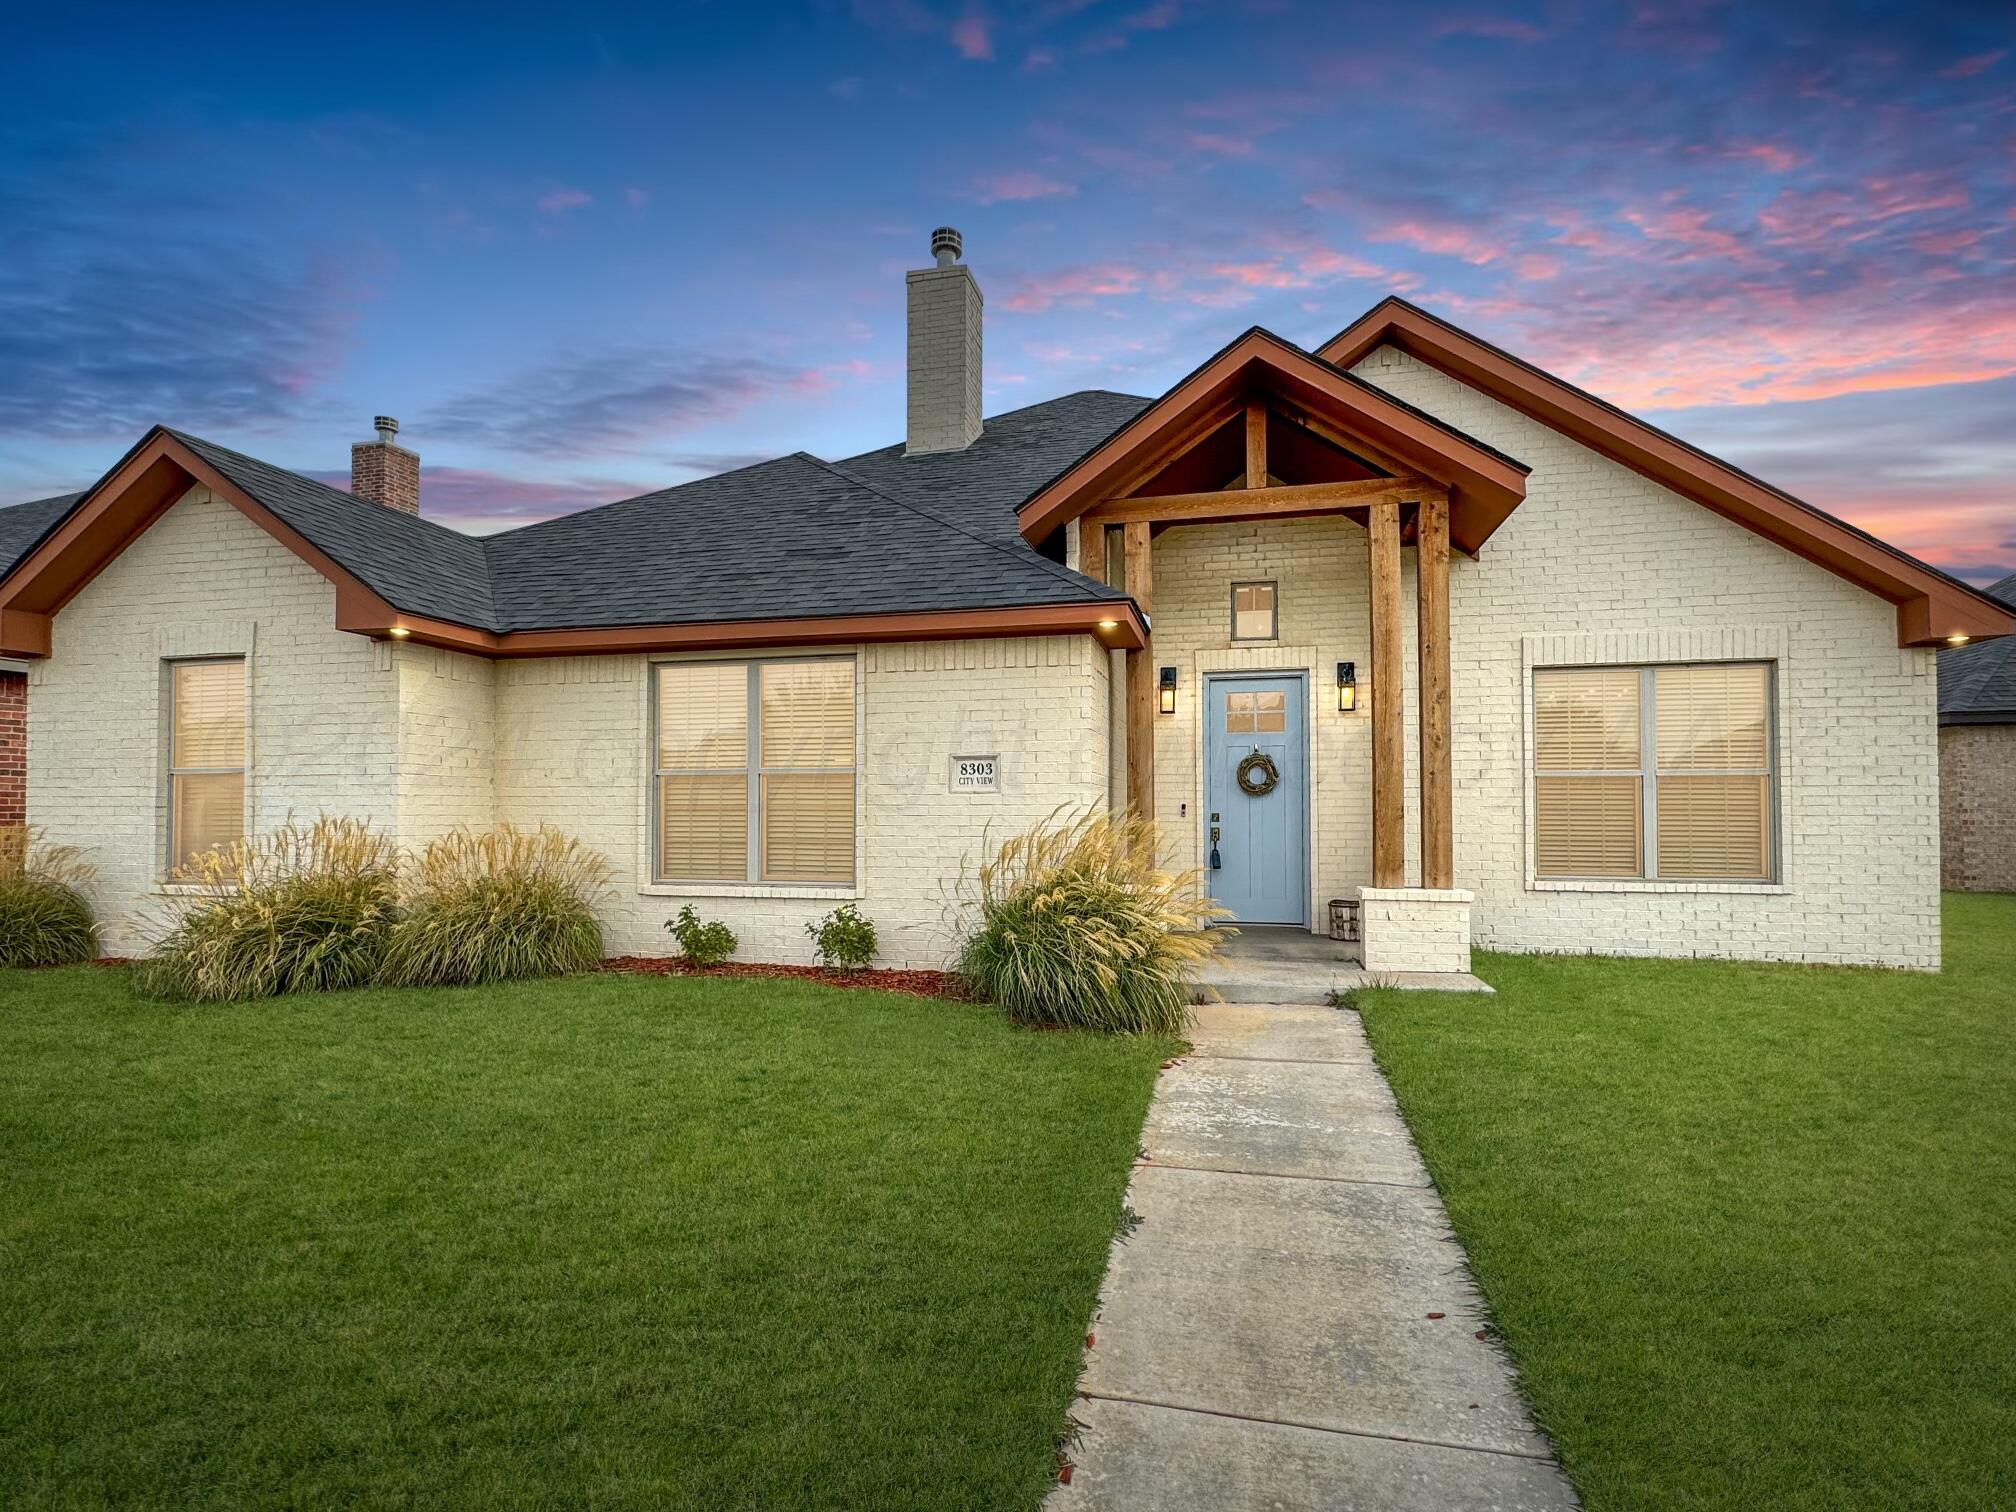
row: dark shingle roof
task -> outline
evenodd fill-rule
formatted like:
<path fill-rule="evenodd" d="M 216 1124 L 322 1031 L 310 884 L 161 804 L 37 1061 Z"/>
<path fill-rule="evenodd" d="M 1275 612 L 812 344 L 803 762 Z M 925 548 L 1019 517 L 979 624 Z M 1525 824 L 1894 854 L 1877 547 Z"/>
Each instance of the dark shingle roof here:
<path fill-rule="evenodd" d="M 901 443 L 846 459 L 837 466 L 881 490 L 1006 541 L 1020 541 L 1015 512 L 1028 497 L 1146 409 L 1153 401 L 1136 396 L 1097 390 L 1071 394 L 987 420 L 981 436 L 965 450 L 906 456 Z"/>
<path fill-rule="evenodd" d="M 0 508 L 0 579 L 4 577 L 20 559 L 26 556 L 83 495 L 75 493 Z"/>
<path fill-rule="evenodd" d="M 797 454 L 487 538 L 503 630 L 674 623 L 1042 605 L 1112 599 L 1113 591 L 1050 562 L 1017 540 L 1011 543 L 925 512 L 805 453 Z"/>
<path fill-rule="evenodd" d="M 495 631 L 1035 606 L 1115 600 L 1119 593 L 1041 556 L 1016 533 L 1015 509 L 1033 489 L 1138 412 L 1147 400 L 1093 390 L 1036 405 L 990 420 L 980 441 L 960 452 L 905 459 L 899 445 L 834 464 L 800 453 L 485 538 L 477 538 L 355 498 L 351 494 L 182 432 L 167 431 L 399 611 Z M 83 495 L 0 509 L 0 575 L 4 575 Z"/>
<path fill-rule="evenodd" d="M 2016 723 L 2016 635 L 1975 645 L 1956 647 L 1938 653 L 1938 702 L 1940 723 Z M 2016 608 L 2016 573 L 1984 590 L 2001 601 Z"/>

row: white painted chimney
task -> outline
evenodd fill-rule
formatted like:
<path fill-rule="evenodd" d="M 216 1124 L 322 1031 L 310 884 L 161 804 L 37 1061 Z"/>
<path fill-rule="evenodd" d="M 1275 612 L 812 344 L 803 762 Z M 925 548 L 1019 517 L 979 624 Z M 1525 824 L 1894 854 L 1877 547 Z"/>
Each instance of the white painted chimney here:
<path fill-rule="evenodd" d="M 906 274 L 908 303 L 906 455 L 964 449 L 981 435 L 982 314 L 983 298 L 970 269 L 959 261 L 963 243 L 959 231 L 943 226 L 934 231 L 930 242 L 936 265 Z"/>

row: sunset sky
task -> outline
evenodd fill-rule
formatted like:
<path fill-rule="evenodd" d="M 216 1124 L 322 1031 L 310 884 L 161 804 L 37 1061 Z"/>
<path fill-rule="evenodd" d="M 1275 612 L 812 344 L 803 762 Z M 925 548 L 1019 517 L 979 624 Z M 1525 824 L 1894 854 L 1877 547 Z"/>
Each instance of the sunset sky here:
<path fill-rule="evenodd" d="M 925 264 L 931 227 L 958 225 L 985 296 L 989 412 L 1088 387 L 1155 394 L 1252 323 L 1312 346 L 1394 291 L 1977 583 L 2016 571 L 2016 9 L 1996 5 L 1541 4 L 1519 7 L 1154 0 L 834 0 L 824 4 L 666 6 L 599 17 L 592 6 L 201 7 L 21 9 L 0 59 L 0 504 L 83 487 L 156 420 L 339 482 L 374 412 L 394 413 L 423 459 L 425 511 L 471 530 L 527 521 L 797 448 L 840 457 L 901 435 L 904 269 Z"/>

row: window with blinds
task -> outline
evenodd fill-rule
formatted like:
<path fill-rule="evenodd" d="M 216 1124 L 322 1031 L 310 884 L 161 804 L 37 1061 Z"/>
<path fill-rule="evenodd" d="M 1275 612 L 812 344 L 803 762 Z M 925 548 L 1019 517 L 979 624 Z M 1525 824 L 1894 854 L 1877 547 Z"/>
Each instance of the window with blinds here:
<path fill-rule="evenodd" d="M 171 873 L 207 851 L 225 849 L 245 836 L 246 701 L 244 660 L 236 658 L 169 663 L 169 752 L 168 797 L 169 869 Z"/>
<path fill-rule="evenodd" d="M 660 664 L 656 669 L 656 875 L 659 880 L 848 884 L 855 878 L 855 663 L 850 657 L 811 660 Z"/>
<path fill-rule="evenodd" d="M 1765 664 L 1733 663 L 1644 667 L 1548 668 L 1534 674 L 1535 871 L 1540 877 L 1766 881 L 1773 875 L 1771 668 Z"/>

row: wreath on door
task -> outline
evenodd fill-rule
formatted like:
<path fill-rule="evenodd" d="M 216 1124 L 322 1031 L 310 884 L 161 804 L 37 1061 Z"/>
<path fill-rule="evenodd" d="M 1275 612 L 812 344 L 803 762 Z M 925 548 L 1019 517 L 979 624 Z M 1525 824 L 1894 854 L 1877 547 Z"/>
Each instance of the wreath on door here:
<path fill-rule="evenodd" d="M 1274 762 L 1262 751 L 1256 749 L 1240 762 L 1236 772 L 1239 787 L 1247 796 L 1260 797 L 1272 792 L 1278 784 L 1279 772 Z"/>

